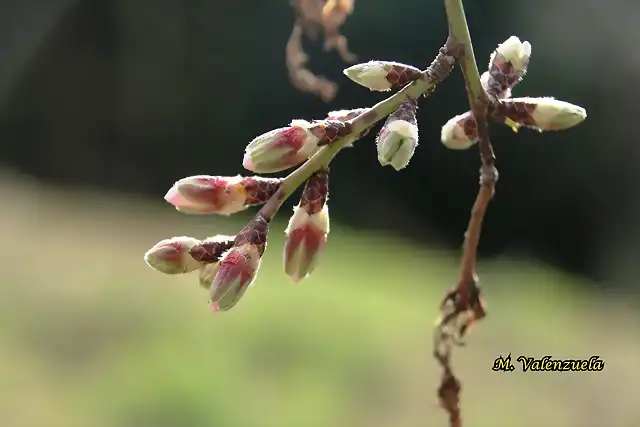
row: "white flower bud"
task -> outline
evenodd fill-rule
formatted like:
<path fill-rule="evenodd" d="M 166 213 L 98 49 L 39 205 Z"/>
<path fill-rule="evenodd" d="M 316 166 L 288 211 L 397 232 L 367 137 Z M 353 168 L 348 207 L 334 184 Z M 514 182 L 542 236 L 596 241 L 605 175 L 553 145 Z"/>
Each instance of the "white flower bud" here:
<path fill-rule="evenodd" d="M 156 270 L 166 274 L 178 274 L 187 273 L 199 269 L 202 264 L 194 259 L 190 254 L 191 248 L 201 243 L 199 240 L 191 237 L 181 236 L 163 240 L 158 243 L 145 253 L 144 259 L 148 265 Z"/>
<path fill-rule="evenodd" d="M 464 150 L 469 148 L 477 142 L 477 125 L 470 111 L 451 118 L 442 128 L 441 135 L 441 141 L 446 148 L 457 150 Z"/>
<path fill-rule="evenodd" d="M 422 73 L 419 69 L 412 66 L 391 61 L 369 61 L 369 62 L 354 65 L 344 70 L 344 74 L 353 81 L 373 91 L 387 91 L 401 87 L 421 77 Z"/>
<path fill-rule="evenodd" d="M 531 54 L 531 44 L 527 41 L 522 42 L 517 36 L 512 36 L 497 47 L 496 51 L 491 56 L 489 66 L 491 69 L 495 58 L 496 52 L 501 54 L 505 60 L 511 63 L 517 73 L 521 74 L 525 73 L 528 66 Z"/>
<path fill-rule="evenodd" d="M 378 160 L 382 166 L 391 165 L 394 169 L 398 171 L 406 167 L 409 163 L 413 155 L 418 144 L 418 127 L 413 123 L 403 120 L 394 120 L 386 124 L 382 129 L 378 137 L 377 142 Z"/>
<path fill-rule="evenodd" d="M 516 123 L 526 126 L 536 128 L 543 131 L 558 130 L 566 129 L 574 126 L 585 120 L 587 116 L 586 110 L 579 106 L 549 97 L 541 98 L 532 98 L 524 97 L 522 98 L 514 98 L 501 101 L 504 105 L 504 110 L 508 113 L 504 116 Z M 499 106 L 498 111 L 502 110 Z M 512 111 L 517 113 L 510 114 Z"/>

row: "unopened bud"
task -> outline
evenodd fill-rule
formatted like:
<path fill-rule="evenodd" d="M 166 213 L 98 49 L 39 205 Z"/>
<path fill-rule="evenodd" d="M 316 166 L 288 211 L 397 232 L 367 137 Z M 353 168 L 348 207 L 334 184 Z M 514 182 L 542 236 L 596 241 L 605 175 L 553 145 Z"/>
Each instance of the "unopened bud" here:
<path fill-rule="evenodd" d="M 223 254 L 217 266 L 202 270 L 200 278 L 202 286 L 206 286 L 208 279 L 214 274 L 210 288 L 211 298 L 211 308 L 215 311 L 227 311 L 234 307 L 254 280 L 257 274 L 267 243 L 267 238 L 269 226 L 269 221 L 259 212 L 236 236 L 233 247 Z"/>
<path fill-rule="evenodd" d="M 477 124 L 471 112 L 467 112 L 451 118 L 442 128 L 441 135 L 441 140 L 445 147 L 456 150 L 464 150 L 469 148 L 475 144 L 478 138 L 477 133 Z"/>
<path fill-rule="evenodd" d="M 282 171 L 306 161 L 312 155 L 317 151 L 320 139 L 311 130 L 313 124 L 303 120 L 293 120 L 290 126 L 273 130 L 257 137 L 246 146 L 243 163 L 244 168 L 257 173 L 269 173 Z"/>
<path fill-rule="evenodd" d="M 263 204 L 277 191 L 281 179 L 257 177 L 244 177 L 238 176 L 228 177 L 200 175 L 184 178 L 176 182 L 165 196 L 165 200 L 176 207 L 181 212 L 191 214 L 218 214 L 229 215 L 244 210 L 249 206 Z"/>
<path fill-rule="evenodd" d="M 410 100 L 405 102 L 393 113 L 388 117 L 384 125 L 379 132 L 376 142 L 379 162 L 382 166 L 390 165 L 398 171 L 406 167 L 410 161 L 418 144 L 418 131 L 416 115 L 417 105 L 415 101 Z"/>
<path fill-rule="evenodd" d="M 422 77 L 422 73 L 418 68 L 408 65 L 390 61 L 369 61 L 369 62 L 354 65 L 344 70 L 344 74 L 353 81 L 373 91 L 387 91 L 400 88 Z"/>
<path fill-rule="evenodd" d="M 234 307 L 254 280 L 257 274 L 261 261 L 261 257 L 256 247 L 249 244 L 245 244 L 237 247 L 234 247 L 224 254 L 219 264 L 214 267 L 210 267 L 215 273 L 210 289 L 211 295 L 211 307 L 213 311 L 227 311 Z M 207 272 L 207 277 L 211 277 L 211 272 Z"/>
<path fill-rule="evenodd" d="M 529 64 L 531 53 L 531 44 L 526 41 L 522 42 L 517 36 L 512 36 L 497 47 L 490 57 L 488 72 L 484 73 L 481 77 L 481 81 L 485 90 L 490 94 L 499 98 L 507 98 L 511 96 L 511 90 L 516 84 L 520 82 L 525 75 Z"/>
<path fill-rule="evenodd" d="M 480 78 L 482 87 L 487 93 L 495 96 L 499 99 L 510 98 L 512 94 L 511 88 L 507 86 L 497 82 L 488 71 L 482 74 Z"/>
<path fill-rule="evenodd" d="M 508 123 L 516 126 L 523 126 L 542 131 L 563 130 L 574 126 L 584 121 L 587 115 L 585 109 L 576 105 L 554 99 L 546 96 L 546 98 L 513 98 L 500 101 L 492 113 L 492 117 L 504 120 Z"/>
<path fill-rule="evenodd" d="M 232 247 L 236 236 L 218 235 L 205 239 L 191 248 L 189 252 L 192 257 L 197 261 L 204 264 L 208 264 L 217 263 L 224 253 Z"/>
<path fill-rule="evenodd" d="M 357 108 L 359 109 L 345 110 L 340 110 L 329 112 L 326 120 L 332 120 L 344 122 L 351 120 L 362 114 L 368 110 L 365 108 Z M 372 128 L 367 128 L 359 134 L 358 138 L 361 138 L 367 135 Z"/>
<path fill-rule="evenodd" d="M 201 243 L 199 240 L 191 237 L 182 236 L 163 240 L 155 245 L 145 253 L 144 258 L 146 263 L 151 267 L 156 270 L 166 274 L 179 274 L 186 273 L 197 270 L 202 264 L 189 255 L 190 249 Z"/>
<path fill-rule="evenodd" d="M 308 276 L 313 272 L 326 245 L 329 231 L 329 214 L 326 202 L 328 197 L 328 173 L 320 172 L 311 177 L 307 182 L 303 191 L 299 205 L 294 208 L 294 213 L 290 219 L 288 226 L 285 232 L 286 236 L 283 258 L 285 271 L 296 283 Z"/>

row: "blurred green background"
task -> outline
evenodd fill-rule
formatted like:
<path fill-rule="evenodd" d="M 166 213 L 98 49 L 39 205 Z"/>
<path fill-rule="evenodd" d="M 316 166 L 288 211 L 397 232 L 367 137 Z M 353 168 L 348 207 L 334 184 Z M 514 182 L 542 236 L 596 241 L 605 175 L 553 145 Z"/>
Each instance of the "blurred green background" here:
<path fill-rule="evenodd" d="M 284 223 L 275 223 L 257 282 L 234 310 L 214 315 L 207 306 L 208 293 L 198 286 L 196 275 L 166 276 L 145 266 L 141 255 L 161 237 L 176 235 L 204 236 L 219 233 L 234 233 L 242 222 L 180 215 L 161 203 L 123 197 L 96 197 L 94 192 L 61 192 L 35 184 L 8 181 L 13 185 L 1 188 L 3 199 L 13 201 L 0 211 L 5 244 L 0 251 L 4 274 L 0 293 L 0 419 L 5 427 L 174 427 L 223 426 L 227 427 L 442 426 L 447 423 L 434 395 L 440 374 L 431 356 L 431 329 L 442 294 L 457 278 L 457 254 L 421 247 L 399 237 L 361 232 L 335 224 L 325 256 L 314 276 L 296 285 L 281 270 L 281 251 Z M 469 426 L 635 427 L 640 421 L 637 399 L 640 388 L 638 314 L 628 299 L 608 297 L 583 291 L 581 281 L 543 265 L 504 258 L 480 265 L 490 315 L 471 332 L 467 348 L 456 351 L 455 364 L 464 382 L 462 401 L 464 418 Z M 606 362 L 605 370 L 593 373 L 496 373 L 491 370 L 495 357 L 508 355 L 584 359 L 596 354 Z"/>
<path fill-rule="evenodd" d="M 322 53 L 321 42 L 305 44 L 313 70 L 340 83 L 339 95 L 330 105 L 291 88 L 284 65 L 284 49 L 294 18 L 287 1 L 157 0 L 1 0 L 0 7 L 0 217 L 2 244 L 0 250 L 0 427 L 431 427 L 447 425 L 435 395 L 440 373 L 431 356 L 431 330 L 442 295 L 457 281 L 460 243 L 477 186 L 478 152 L 449 152 L 438 142 L 442 123 L 468 108 L 458 69 L 420 108 L 420 145 L 408 169 L 400 173 L 377 165 L 372 134 L 337 159 L 331 170 L 331 231 L 327 252 L 314 275 L 296 286 L 281 270 L 281 249 L 290 200 L 274 225 L 257 283 L 231 312 L 213 315 L 195 275 L 167 277 L 144 265 L 143 253 L 158 241 L 171 236 L 233 234 L 248 220 L 250 213 L 229 218 L 182 216 L 161 198 L 176 179 L 195 174 L 238 175 L 244 145 L 255 136 L 297 118 L 322 118 L 328 110 L 369 106 L 383 97 L 350 83 L 341 75 L 344 65 L 335 54 Z M 481 70 L 496 45 L 515 33 L 534 45 L 529 75 L 516 89 L 515 96 L 552 96 L 584 106 L 590 115 L 584 124 L 565 132 L 542 134 L 492 126 L 501 178 L 484 226 L 479 271 L 490 312 L 454 357 L 463 385 L 462 404 L 465 427 L 640 427 L 640 315 L 638 245 L 640 158 L 636 124 L 639 113 L 635 83 L 640 75 L 637 23 L 640 3 L 626 0 L 466 1 L 468 18 Z M 360 60 L 387 59 L 423 66 L 430 62 L 447 35 L 442 0 L 359 1 L 343 29 Z M 507 355 L 577 359 L 598 355 L 606 362 L 604 371 L 593 373 L 496 373 L 491 370 L 495 357 Z"/>

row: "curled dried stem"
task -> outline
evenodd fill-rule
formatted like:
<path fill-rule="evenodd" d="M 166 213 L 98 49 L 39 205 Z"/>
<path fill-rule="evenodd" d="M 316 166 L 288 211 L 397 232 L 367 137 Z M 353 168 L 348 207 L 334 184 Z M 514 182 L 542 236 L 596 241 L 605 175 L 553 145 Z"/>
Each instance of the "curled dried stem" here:
<path fill-rule="evenodd" d="M 285 59 L 290 81 L 293 86 L 300 91 L 313 94 L 326 102 L 332 101 L 336 96 L 339 85 L 323 76 L 316 75 L 307 67 L 308 57 L 302 46 L 302 37 L 305 36 L 312 40 L 316 40 L 321 30 L 324 36 L 324 51 L 336 50 L 345 63 L 354 63 L 358 57 L 349 50 L 347 38 L 340 33 L 340 28 L 345 22 L 348 16 L 353 12 L 355 0 L 293 0 L 292 5 L 297 17 L 291 34 L 286 46 Z"/>

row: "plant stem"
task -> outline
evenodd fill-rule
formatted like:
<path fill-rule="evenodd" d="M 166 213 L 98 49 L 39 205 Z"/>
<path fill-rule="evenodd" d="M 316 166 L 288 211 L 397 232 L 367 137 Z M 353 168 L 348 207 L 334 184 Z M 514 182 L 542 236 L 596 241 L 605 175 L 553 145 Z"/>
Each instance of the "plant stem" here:
<path fill-rule="evenodd" d="M 482 163 L 480 183 L 481 185 L 475 202 L 473 206 L 465 238 L 459 288 L 464 300 L 468 294 L 468 287 L 477 280 L 476 273 L 476 255 L 484 216 L 489 202 L 493 198 L 495 184 L 498 178 L 498 172 L 494 165 L 495 157 L 488 133 L 487 117 L 490 100 L 482 86 L 463 6 L 462 0 L 445 0 L 445 7 L 449 23 L 450 35 L 457 44 L 460 67 L 465 80 L 469 103 L 472 112 L 476 121 L 479 140 L 479 147 Z"/>
<path fill-rule="evenodd" d="M 484 217 L 488 204 L 493 197 L 495 184 L 498 178 L 498 172 L 494 165 L 495 158 L 488 133 L 487 117 L 490 100 L 482 86 L 463 6 L 462 0 L 445 0 L 445 7 L 449 24 L 449 35 L 453 40 L 458 61 L 465 80 L 469 104 L 477 125 L 478 142 L 482 165 L 480 172 L 480 188 L 472 209 L 463 247 L 459 282 L 455 290 L 447 294 L 441 308 L 443 315 L 436 328 L 434 356 L 442 367 L 442 377 L 438 392 L 441 405 L 448 413 L 450 427 L 462 427 L 462 417 L 459 403 L 461 386 L 451 367 L 451 349 L 454 344 L 450 331 L 451 325 L 461 329 L 456 333 L 462 337 L 472 321 L 484 317 L 486 313 L 479 296 L 478 279 L 476 273 L 476 265 L 477 251 Z M 458 319 L 470 311 L 471 316 L 459 326 Z"/>
<path fill-rule="evenodd" d="M 347 122 L 350 127 L 349 134 L 323 147 L 301 166 L 283 179 L 277 192 L 265 204 L 260 211 L 266 218 L 272 218 L 286 199 L 314 173 L 323 167 L 328 166 L 337 153 L 348 145 L 356 141 L 361 133 L 394 112 L 404 101 L 411 99 L 417 99 L 422 95 L 428 96 L 435 88 L 451 71 L 455 62 L 453 55 L 449 53 L 450 42 L 448 41 L 430 66 L 422 73 L 421 77 L 386 99 L 367 109 L 358 116 Z"/>

